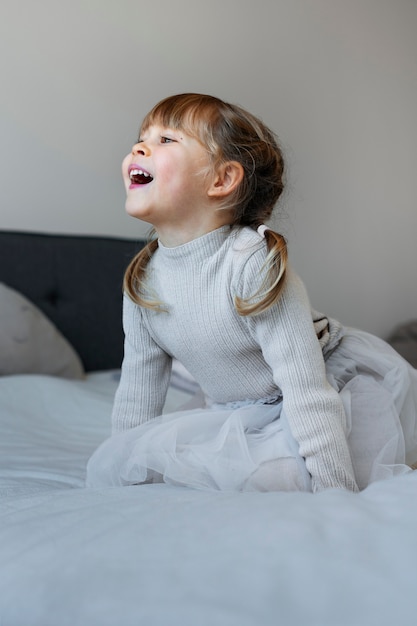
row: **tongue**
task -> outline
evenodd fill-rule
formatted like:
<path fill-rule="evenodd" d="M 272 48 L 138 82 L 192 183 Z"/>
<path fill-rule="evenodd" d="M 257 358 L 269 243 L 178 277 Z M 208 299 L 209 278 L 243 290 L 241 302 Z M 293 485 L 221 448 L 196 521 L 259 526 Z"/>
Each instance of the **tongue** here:
<path fill-rule="evenodd" d="M 131 175 L 131 180 L 134 184 L 143 185 L 150 183 L 153 180 L 151 176 L 145 176 L 142 174 Z"/>

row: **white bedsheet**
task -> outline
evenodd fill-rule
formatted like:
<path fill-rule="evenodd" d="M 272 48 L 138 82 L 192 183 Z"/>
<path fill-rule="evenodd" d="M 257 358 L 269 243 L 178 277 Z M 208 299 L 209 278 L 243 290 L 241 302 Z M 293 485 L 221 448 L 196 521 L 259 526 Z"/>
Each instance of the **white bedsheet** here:
<path fill-rule="evenodd" d="M 84 487 L 86 461 L 100 442 L 110 435 L 111 427 L 110 421 L 113 398 L 118 385 L 119 371 L 92 373 L 83 381 L 35 375 L 12 376 L 0 378 L 0 495 L 12 495 L 33 493 L 41 490 Z M 164 411 L 172 411 L 190 400 L 190 395 L 172 386 L 169 391 Z"/>
<path fill-rule="evenodd" d="M 226 493 L 197 491 L 160 484 L 100 490 L 83 489 L 85 465 L 91 452 L 109 433 L 112 398 L 117 384 L 112 372 L 89 377 L 86 383 L 36 376 L 0 378 L 0 626 L 329 626 L 415 626 L 417 622 L 417 472 L 375 483 L 358 495 L 334 490 L 315 495 L 307 493 Z M 187 395 L 170 389 L 168 411 L 183 403 Z"/>

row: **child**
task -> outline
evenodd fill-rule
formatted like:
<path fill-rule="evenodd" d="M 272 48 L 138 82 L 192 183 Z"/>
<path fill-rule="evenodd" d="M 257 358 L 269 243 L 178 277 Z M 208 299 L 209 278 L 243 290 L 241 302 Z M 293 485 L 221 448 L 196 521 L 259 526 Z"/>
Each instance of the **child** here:
<path fill-rule="evenodd" d="M 207 489 L 251 491 L 347 489 L 356 492 L 372 481 L 411 470 L 409 465 L 417 460 L 417 372 L 383 341 L 360 331 L 344 328 L 336 321 L 311 310 L 304 286 L 287 262 L 287 248 L 283 236 L 264 226 L 283 190 L 284 163 L 273 133 L 258 119 L 241 108 L 207 95 L 183 94 L 164 99 L 153 108 L 142 124 L 139 139 L 121 167 L 127 193 L 126 209 L 129 214 L 153 224 L 157 237 L 133 259 L 126 272 L 124 306 L 125 354 L 113 411 L 113 434 L 94 454 L 88 463 L 87 486 L 120 485 L 161 482 Z M 174 357 L 193 375 L 204 393 L 205 406 L 161 416 Z"/>

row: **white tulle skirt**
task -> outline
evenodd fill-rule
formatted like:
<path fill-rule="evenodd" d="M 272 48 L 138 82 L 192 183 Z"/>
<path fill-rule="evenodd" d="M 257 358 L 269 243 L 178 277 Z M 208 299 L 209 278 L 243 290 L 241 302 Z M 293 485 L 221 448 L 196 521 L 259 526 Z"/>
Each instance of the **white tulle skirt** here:
<path fill-rule="evenodd" d="M 112 436 L 103 443 L 90 459 L 87 468 L 87 486 L 93 487 L 130 485 L 153 482 L 163 482 L 200 489 L 246 491 L 311 490 L 311 480 L 291 433 L 281 400 L 271 404 L 253 404 L 238 403 L 176 412 L 161 416 L 145 424 Z M 385 342 L 372 335 L 360 331 L 348 329 L 338 346 L 326 360 L 328 380 L 340 394 L 347 416 L 347 437 L 358 486 L 362 489 L 372 482 L 411 471 L 410 465 L 417 461 L 417 372 Z"/>

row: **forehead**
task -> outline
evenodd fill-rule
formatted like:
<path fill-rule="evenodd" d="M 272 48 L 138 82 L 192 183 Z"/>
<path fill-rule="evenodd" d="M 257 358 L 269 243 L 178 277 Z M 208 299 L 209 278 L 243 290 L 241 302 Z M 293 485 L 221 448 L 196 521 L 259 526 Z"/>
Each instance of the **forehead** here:
<path fill-rule="evenodd" d="M 164 119 L 152 119 L 146 118 L 143 122 L 140 128 L 141 133 L 148 131 L 152 129 L 163 130 L 170 130 L 180 132 L 186 134 L 190 136 L 195 136 L 195 133 L 191 133 L 187 127 L 187 126 L 183 124 L 175 123 L 174 120 Z"/>
<path fill-rule="evenodd" d="M 162 133 L 168 131 L 174 131 L 179 134 L 185 134 L 181 129 L 172 127 L 173 126 L 163 124 L 155 123 L 151 123 L 146 125 L 142 125 L 140 129 L 141 134 L 154 132 L 157 133 Z"/>
<path fill-rule="evenodd" d="M 204 121 L 205 117 L 202 108 L 186 106 L 164 106 L 160 105 L 150 111 L 144 119 L 141 126 L 142 131 L 147 129 L 152 126 L 158 126 L 175 130 L 179 130 L 194 138 L 202 141 L 204 137 Z"/>

